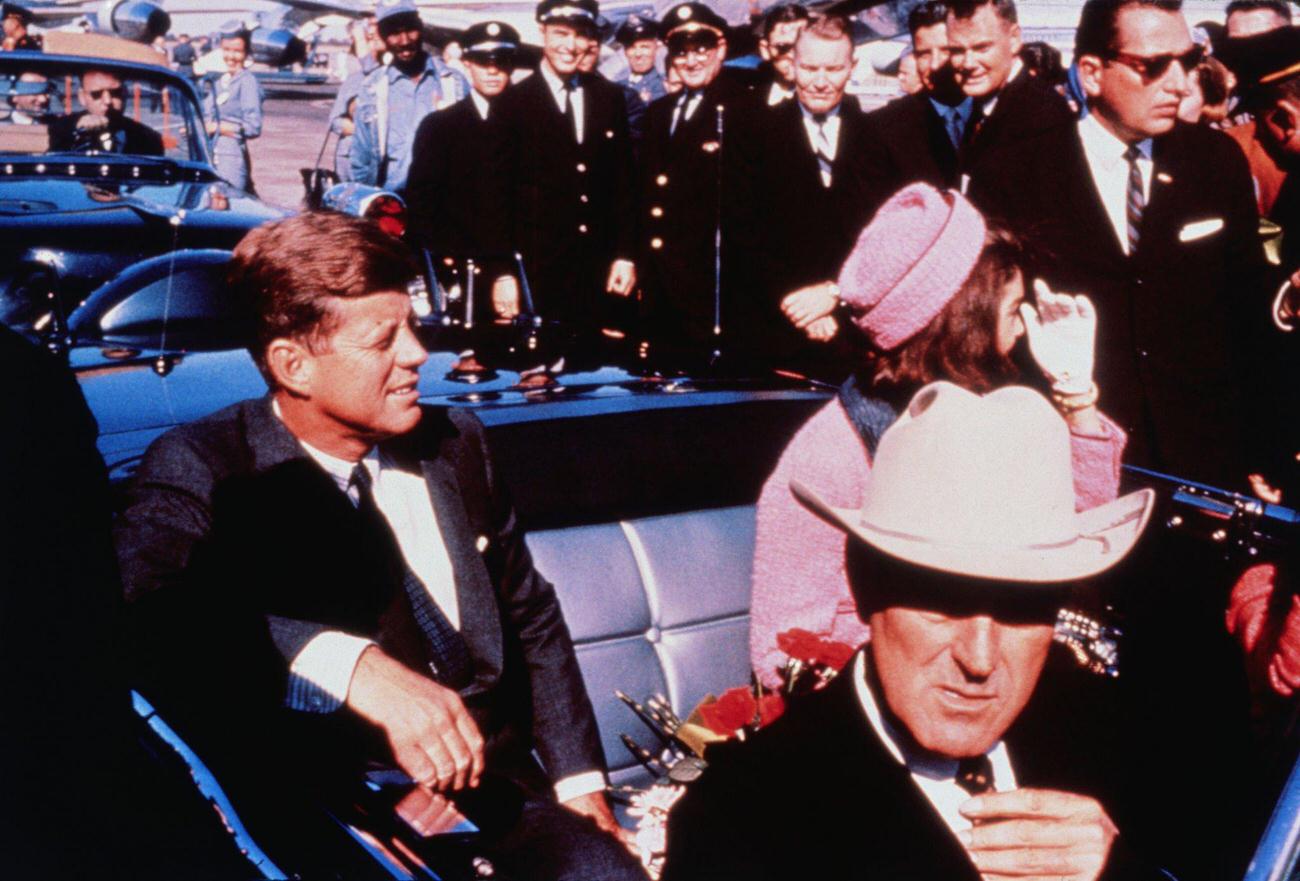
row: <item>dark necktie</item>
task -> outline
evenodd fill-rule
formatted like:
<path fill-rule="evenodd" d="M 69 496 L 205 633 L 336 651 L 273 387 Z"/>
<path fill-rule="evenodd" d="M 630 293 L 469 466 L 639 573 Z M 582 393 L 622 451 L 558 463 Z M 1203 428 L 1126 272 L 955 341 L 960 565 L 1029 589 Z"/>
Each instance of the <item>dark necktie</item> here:
<path fill-rule="evenodd" d="M 955 107 L 951 107 L 946 110 L 945 119 L 945 128 L 952 145 L 956 148 L 960 146 L 964 132 L 964 127 L 962 117 L 959 109 Z"/>
<path fill-rule="evenodd" d="M 816 126 L 815 145 L 815 153 L 824 186 L 829 187 L 833 168 L 833 159 L 831 155 L 831 148 L 828 135 L 825 128 L 829 118 L 826 113 L 815 113 L 811 115 Z"/>
<path fill-rule="evenodd" d="M 977 796 L 993 790 L 993 772 L 990 760 L 985 754 L 974 757 L 963 758 L 959 761 L 955 781 L 960 787 L 972 796 Z"/>
<path fill-rule="evenodd" d="M 579 141 L 576 114 L 573 98 L 578 86 L 577 76 L 565 79 L 562 86 L 564 93 L 564 113 L 569 122 L 571 132 L 574 136 L 575 142 Z"/>
<path fill-rule="evenodd" d="M 692 103 L 701 93 L 699 90 L 684 90 L 676 105 L 670 126 L 670 136 L 672 136 L 678 128 L 680 123 L 686 118 Z"/>
<path fill-rule="evenodd" d="M 472 677 L 472 665 L 468 650 L 463 638 L 430 596 L 425 586 L 409 567 L 388 523 L 374 501 L 371 478 L 364 465 L 358 463 L 352 470 L 349 485 L 356 488 L 358 499 L 357 507 L 369 526 L 397 556 L 402 574 L 403 585 L 415 619 L 425 639 L 431 669 L 436 679 L 446 686 L 458 689 L 468 684 Z"/>
<path fill-rule="evenodd" d="M 1132 145 L 1125 151 L 1124 156 L 1129 165 L 1126 206 L 1128 252 L 1130 256 L 1136 255 L 1140 239 L 1141 224 L 1145 208 L 1145 198 L 1142 177 L 1138 162 L 1142 154 L 1136 145 Z"/>

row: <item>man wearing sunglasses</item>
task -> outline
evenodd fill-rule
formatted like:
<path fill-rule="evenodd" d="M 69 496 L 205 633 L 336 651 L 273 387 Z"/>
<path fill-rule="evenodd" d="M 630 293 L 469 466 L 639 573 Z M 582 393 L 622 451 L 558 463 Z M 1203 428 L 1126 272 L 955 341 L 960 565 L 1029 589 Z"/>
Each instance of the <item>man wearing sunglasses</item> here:
<path fill-rule="evenodd" d="M 87 70 L 81 77 L 79 99 L 83 109 L 75 113 L 55 119 L 49 126 L 51 152 L 59 151 L 157 156 L 165 155 L 162 138 L 156 131 L 124 114 L 126 90 L 122 80 L 114 73 L 100 70 Z"/>
<path fill-rule="evenodd" d="M 763 61 L 766 106 L 774 106 L 795 97 L 795 84 L 793 52 L 796 41 L 809 21 L 810 15 L 806 7 L 795 3 L 778 4 L 767 11 L 763 21 L 763 33 L 759 43 L 759 51 Z"/>

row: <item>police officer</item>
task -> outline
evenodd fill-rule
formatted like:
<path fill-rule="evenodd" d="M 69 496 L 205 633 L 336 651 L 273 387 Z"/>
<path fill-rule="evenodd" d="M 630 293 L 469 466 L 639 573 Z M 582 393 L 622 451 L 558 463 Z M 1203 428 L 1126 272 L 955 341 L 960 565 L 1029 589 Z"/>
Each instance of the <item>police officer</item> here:
<path fill-rule="evenodd" d="M 254 75 L 245 66 L 249 48 L 249 32 L 239 27 L 232 27 L 220 35 L 220 50 L 227 69 L 205 94 L 206 131 L 209 137 L 217 172 L 235 187 L 253 193 L 251 165 L 247 141 L 261 136 L 263 92 Z"/>
<path fill-rule="evenodd" d="M 354 119 L 359 95 L 366 78 L 382 65 L 381 58 L 385 50 L 384 42 L 379 38 L 376 24 L 373 18 L 369 17 L 364 20 L 355 22 L 350 30 L 353 41 L 353 52 L 357 60 L 357 69 L 347 75 L 340 86 L 330 113 L 329 129 L 337 135 L 334 168 L 341 182 L 352 180 L 351 155 L 355 131 Z"/>
<path fill-rule="evenodd" d="M 657 24 L 653 21 L 634 14 L 629 16 L 616 33 L 616 40 L 622 45 L 630 72 L 617 82 L 635 89 L 646 106 L 668 93 L 664 81 L 656 65 L 656 56 L 658 48 Z"/>
<path fill-rule="evenodd" d="M 718 195 L 728 135 L 735 130 L 733 115 L 738 105 L 752 101 L 747 85 L 722 68 L 727 55 L 726 22 L 704 3 L 690 2 L 675 6 L 663 17 L 659 32 L 668 47 L 668 66 L 683 82 L 683 90 L 653 103 L 649 111 L 642 149 L 640 261 L 651 355 L 655 362 L 686 366 L 701 357 L 706 357 L 721 343 L 714 324 L 726 325 L 726 316 L 715 315 L 719 268 L 716 236 L 720 220 Z"/>
<path fill-rule="evenodd" d="M 399 191 L 405 188 L 414 134 L 421 120 L 429 113 L 452 105 L 468 94 L 468 85 L 462 75 L 425 51 L 422 41 L 422 25 L 414 0 L 379 0 L 376 13 L 378 31 L 393 60 L 367 76 L 357 102 L 351 160 L 352 180 Z"/>
<path fill-rule="evenodd" d="M 607 293 L 627 298 L 636 286 L 632 226 L 633 172 L 624 93 L 620 87 L 592 74 L 579 74 L 579 61 L 597 39 L 598 6 L 596 0 L 542 0 L 537 9 L 543 55 L 537 73 L 503 93 L 492 113 L 499 112 L 504 128 L 508 197 L 501 223 L 513 249 L 523 254 L 536 306 L 542 314 L 564 320 L 588 337 L 605 327 L 613 308 Z"/>
<path fill-rule="evenodd" d="M 488 271 L 487 278 L 499 278 L 490 295 L 476 299 L 476 318 L 512 317 L 519 312 L 519 290 L 508 257 L 508 243 L 500 240 L 498 230 L 489 220 L 493 212 L 486 206 L 499 205 L 505 196 L 500 129 L 493 106 L 510 85 L 521 41 L 517 30 L 504 22 L 490 21 L 472 25 L 461 38 L 462 56 L 473 89 L 467 98 L 425 117 L 416 132 L 406 194 L 409 209 L 410 233 L 416 242 L 427 249 L 439 265 L 455 271 L 455 282 L 465 281 L 466 259 L 472 257 L 479 272 Z"/>

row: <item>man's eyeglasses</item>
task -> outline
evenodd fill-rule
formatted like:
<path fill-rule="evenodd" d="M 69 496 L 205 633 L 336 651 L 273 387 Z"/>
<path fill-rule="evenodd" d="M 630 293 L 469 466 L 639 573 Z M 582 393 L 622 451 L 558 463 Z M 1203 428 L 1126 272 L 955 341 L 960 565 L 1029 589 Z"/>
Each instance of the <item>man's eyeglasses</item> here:
<path fill-rule="evenodd" d="M 1185 72 L 1190 72 L 1198 66 L 1204 57 L 1204 47 L 1194 46 L 1186 52 L 1179 54 L 1168 53 L 1152 56 L 1140 56 L 1122 52 L 1113 52 L 1108 55 L 1108 60 L 1112 60 L 1124 65 L 1135 71 L 1145 83 L 1151 83 L 1163 77 L 1174 62 L 1178 62 Z"/>
<path fill-rule="evenodd" d="M 113 98 L 122 99 L 126 96 L 124 87 L 120 87 L 106 88 L 95 90 L 87 90 L 87 95 L 93 100 L 102 100 L 106 98 Z"/>
<path fill-rule="evenodd" d="M 782 57 L 792 52 L 795 45 L 794 43 L 775 43 L 770 45 L 770 50 L 773 57 Z"/>

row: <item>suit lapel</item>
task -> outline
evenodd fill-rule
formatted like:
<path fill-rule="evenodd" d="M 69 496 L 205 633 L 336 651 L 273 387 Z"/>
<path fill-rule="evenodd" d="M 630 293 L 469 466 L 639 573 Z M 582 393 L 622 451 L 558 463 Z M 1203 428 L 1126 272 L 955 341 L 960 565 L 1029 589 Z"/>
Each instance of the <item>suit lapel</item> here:
<path fill-rule="evenodd" d="M 1042 192 L 1049 199 L 1057 198 L 1052 194 L 1064 186 L 1067 203 L 1070 207 L 1068 215 L 1076 218 L 1077 228 L 1090 243 L 1081 253 L 1092 254 L 1092 259 L 1103 258 L 1110 263 L 1122 263 L 1127 259 L 1114 226 L 1105 210 L 1092 170 L 1088 163 L 1076 128 L 1066 142 L 1072 154 L 1061 165 L 1065 168 L 1073 167 L 1076 171 L 1071 174 L 1060 174 L 1060 168 L 1053 168 L 1054 182 L 1042 181 Z M 1048 205 L 1048 217 L 1055 213 Z"/>

